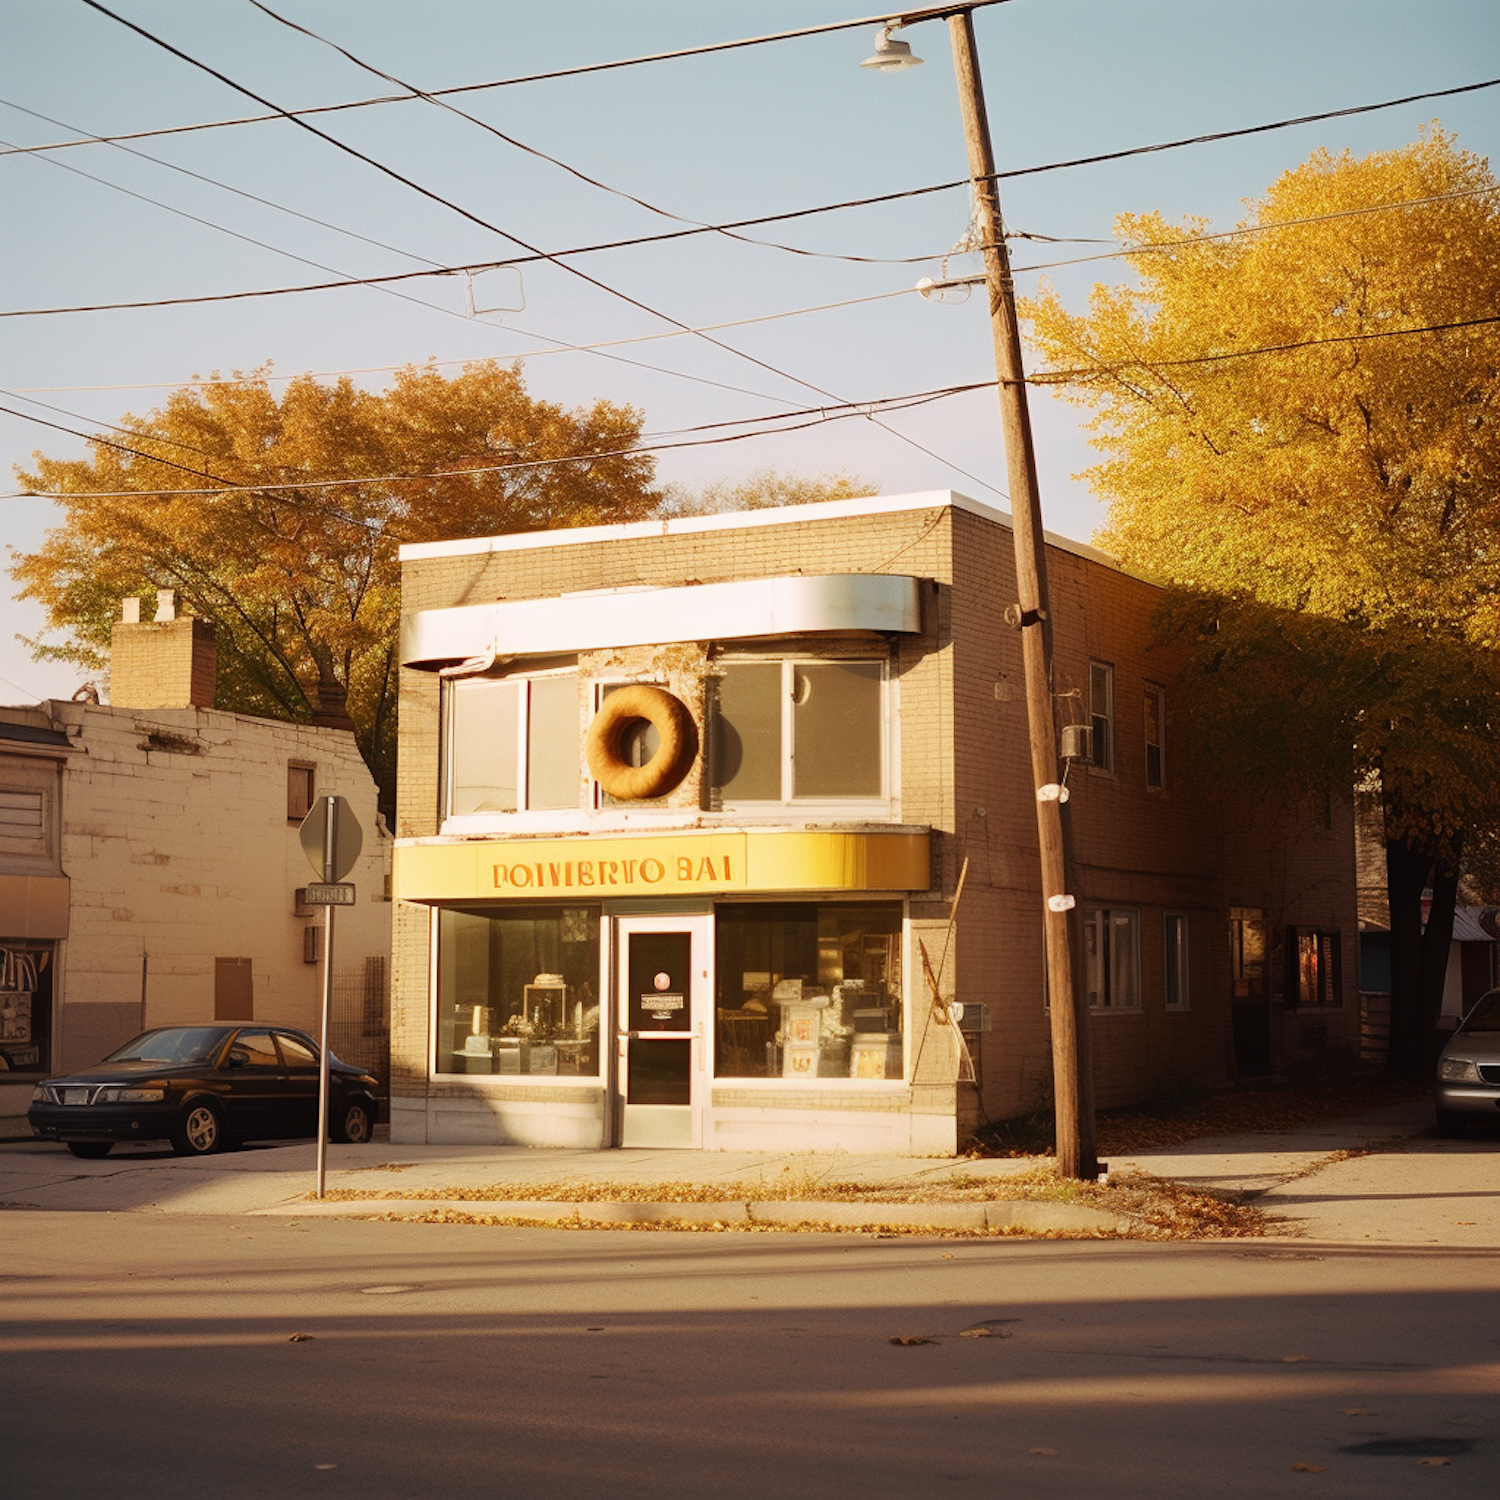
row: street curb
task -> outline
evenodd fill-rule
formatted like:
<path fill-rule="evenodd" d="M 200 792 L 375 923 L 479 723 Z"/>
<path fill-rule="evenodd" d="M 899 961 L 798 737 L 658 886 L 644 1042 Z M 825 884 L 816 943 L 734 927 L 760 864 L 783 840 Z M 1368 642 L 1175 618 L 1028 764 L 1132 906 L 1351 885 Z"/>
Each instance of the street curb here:
<path fill-rule="evenodd" d="M 1080 1205 L 1034 1200 L 1006 1200 L 977 1203 L 904 1203 L 878 1204 L 829 1201 L 779 1201 L 661 1202 L 512 1199 L 412 1199 L 306 1202 L 253 1211 L 258 1215 L 308 1217 L 361 1217 L 422 1214 L 438 1212 L 522 1219 L 543 1223 L 682 1223 L 736 1225 L 825 1225 L 860 1228 L 923 1228 L 1090 1233 L 1130 1232 L 1137 1224 L 1124 1216 Z"/>

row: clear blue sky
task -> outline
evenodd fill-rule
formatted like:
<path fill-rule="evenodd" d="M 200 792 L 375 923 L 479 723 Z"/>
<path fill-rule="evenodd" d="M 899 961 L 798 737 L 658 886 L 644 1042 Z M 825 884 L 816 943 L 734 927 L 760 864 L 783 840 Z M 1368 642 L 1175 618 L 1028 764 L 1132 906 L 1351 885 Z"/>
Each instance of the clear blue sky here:
<path fill-rule="evenodd" d="M 997 159 L 1001 170 L 1437 89 L 1500 75 L 1500 11 L 1491 0 L 1265 0 L 1253 6 L 1210 0 L 1012 0 L 976 18 Z M 573 405 L 604 397 L 641 407 L 649 431 L 765 413 L 819 399 L 803 387 L 685 337 L 619 350 L 675 376 L 584 353 L 541 354 L 536 337 L 586 343 L 659 332 L 664 325 L 550 266 L 524 273 L 525 312 L 472 323 L 457 278 L 407 284 L 406 299 L 368 289 L 195 307 L 0 322 L 0 386 L 104 422 L 153 408 L 176 381 L 272 363 L 281 375 L 522 354 L 532 392 Z M 462 96 L 461 106 L 604 182 L 702 221 L 743 217 L 960 178 L 966 169 L 944 26 L 930 23 L 904 33 L 927 65 L 888 77 L 858 68 L 873 38 L 867 29 Z M 390 246 L 319 227 L 103 145 L 0 159 L 5 308 L 209 293 L 324 278 L 280 250 L 355 276 L 499 257 L 509 245 L 280 121 L 138 143 L 139 150 Z M 276 9 L 424 89 L 475 82 L 835 20 L 864 13 L 860 1 L 550 0 L 546 5 L 473 0 L 267 0 Z M 1320 147 L 1363 153 L 1402 146 L 1435 117 L 1469 149 L 1492 155 L 1500 132 L 1500 90 L 1019 180 L 1002 190 L 1009 227 L 1054 236 L 1107 237 L 1117 212 L 1150 209 L 1233 225 L 1276 175 Z M 8 0 L 0 17 L 0 136 L 17 145 L 260 112 L 229 89 L 74 0 Z M 323 127 L 487 219 L 549 249 L 655 231 L 666 223 L 419 101 L 323 117 Z M 719 338 L 845 399 L 866 399 L 993 376 L 983 299 L 945 307 L 907 296 L 727 331 Z M 1003 467 L 993 394 L 983 391 L 889 419 L 936 459 L 863 420 L 662 457 L 661 477 L 690 486 L 763 468 L 854 471 L 889 493 L 949 486 L 1002 505 Z M 589 272 L 691 324 L 715 323 L 904 289 L 936 265 L 865 265 L 790 255 L 710 237 L 586 258 Z M 281 105 L 302 106 L 387 92 L 375 78 L 237 0 L 115 0 L 111 7 Z M 805 248 L 877 257 L 938 256 L 964 232 L 968 203 L 961 191 L 791 223 L 774 234 Z M 1045 512 L 1051 529 L 1087 538 L 1102 512 L 1075 474 L 1090 461 L 1071 407 L 1034 401 Z M 38 631 L 40 612 L 12 598 L 8 577 L 0 591 L 0 700 L 68 695 L 78 679 L 71 669 L 35 662 L 14 635 Z M 0 415 L 6 471 L 36 450 L 81 455 L 79 440 Z M 57 515 L 48 501 L 4 500 L 2 537 L 21 551 L 35 546 Z M 1070 302 L 1124 273 L 1107 263 L 1054 273 Z M 264 249 L 120 192 L 120 187 L 266 243 Z M 514 278 L 490 277 L 479 295 L 507 301 Z M 0 396 L 0 401 L 71 426 L 76 419 Z M 1057 253 L 1022 244 L 1019 267 Z"/>

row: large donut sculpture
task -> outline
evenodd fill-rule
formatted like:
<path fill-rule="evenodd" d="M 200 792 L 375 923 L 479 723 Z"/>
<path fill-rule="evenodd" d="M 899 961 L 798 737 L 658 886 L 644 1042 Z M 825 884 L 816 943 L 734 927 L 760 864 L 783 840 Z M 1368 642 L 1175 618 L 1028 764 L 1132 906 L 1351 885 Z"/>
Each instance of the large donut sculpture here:
<path fill-rule="evenodd" d="M 617 689 L 606 698 L 587 731 L 584 754 L 591 773 L 606 793 L 623 802 L 660 796 L 681 782 L 697 751 L 696 734 L 691 714 L 678 698 L 658 687 L 636 684 Z M 640 767 L 631 766 L 623 756 L 624 739 L 632 724 L 645 719 L 658 730 L 659 748 L 648 763 Z"/>

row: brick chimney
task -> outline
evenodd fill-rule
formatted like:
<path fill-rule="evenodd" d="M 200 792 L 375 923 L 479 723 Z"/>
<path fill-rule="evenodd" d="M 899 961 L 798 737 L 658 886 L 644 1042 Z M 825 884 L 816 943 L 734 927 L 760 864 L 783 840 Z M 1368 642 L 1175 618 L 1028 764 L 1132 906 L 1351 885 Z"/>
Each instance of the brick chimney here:
<path fill-rule="evenodd" d="M 113 626 L 111 640 L 110 702 L 114 706 L 145 709 L 214 707 L 217 654 L 213 622 L 178 615 L 175 590 L 158 590 L 156 596 L 156 612 L 153 622 L 141 621 L 141 599 L 125 598 L 120 619 Z"/>

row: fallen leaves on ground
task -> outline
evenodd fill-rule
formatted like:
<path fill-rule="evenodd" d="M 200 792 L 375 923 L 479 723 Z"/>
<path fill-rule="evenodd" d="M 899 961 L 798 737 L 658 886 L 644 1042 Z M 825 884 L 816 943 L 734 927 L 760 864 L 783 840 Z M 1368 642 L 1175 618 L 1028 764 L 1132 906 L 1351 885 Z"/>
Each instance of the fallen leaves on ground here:
<path fill-rule="evenodd" d="M 330 1189 L 327 1200 L 376 1204 L 389 1200 L 442 1202 L 442 1209 L 392 1215 L 430 1222 L 525 1222 L 524 1210 L 509 1205 L 543 1201 L 573 1203 L 612 1202 L 691 1203 L 778 1201 L 857 1203 L 869 1205 L 1039 1201 L 1068 1203 L 1115 1213 L 1132 1222 L 1130 1229 L 1040 1231 L 1025 1229 L 960 1230 L 927 1225 L 888 1226 L 912 1234 L 949 1237 L 995 1237 L 1008 1234 L 1027 1237 L 1188 1239 L 1261 1236 L 1272 1221 L 1258 1209 L 1143 1173 L 1113 1176 L 1106 1185 L 1063 1178 L 1052 1161 L 1039 1160 L 1034 1167 L 1002 1177 L 959 1171 L 943 1179 L 912 1184 L 868 1184 L 835 1180 L 802 1172 L 781 1174 L 774 1179 L 709 1183 L 577 1181 L 475 1184 L 406 1190 Z M 592 1228 L 619 1227 L 741 1232 L 768 1227 L 778 1232 L 794 1231 L 801 1226 L 671 1222 L 618 1226 L 592 1221 L 548 1220 L 561 1226 Z M 506 1213 L 454 1208 L 455 1204 L 506 1203 Z M 813 1222 L 808 1227 L 818 1230 L 834 1227 Z"/>
<path fill-rule="evenodd" d="M 1292 1470 L 1298 1472 L 1320 1473 L 1324 1471 L 1324 1466 L 1305 1462 L 1294 1462 L 1291 1466 Z"/>
<path fill-rule="evenodd" d="M 910 1346 L 925 1345 L 935 1343 L 936 1339 L 926 1336 L 907 1335 L 903 1336 L 893 1336 L 888 1340 L 892 1345 L 903 1346 Z"/>
<path fill-rule="evenodd" d="M 1249 1132 L 1278 1133 L 1327 1118 L 1358 1115 L 1376 1109 L 1427 1097 L 1431 1092 L 1424 1087 L 1383 1080 L 1351 1080 L 1335 1083 L 1301 1083 L 1270 1090 L 1237 1090 L 1210 1097 L 1195 1105 L 1155 1114 L 1139 1108 L 1102 1112 L 1098 1120 L 1098 1151 L 1103 1155 L 1128 1155 L 1144 1150 L 1176 1145 L 1200 1137 Z"/>
<path fill-rule="evenodd" d="M 297 1342 L 312 1341 L 315 1337 L 309 1333 L 301 1332 L 295 1332 L 288 1337 L 288 1342 Z"/>
<path fill-rule="evenodd" d="M 1435 1467 L 1450 1465 L 1451 1459 L 1444 1457 L 1424 1457 L 1417 1460 L 1418 1465 Z"/>

